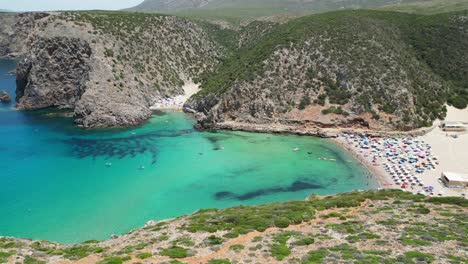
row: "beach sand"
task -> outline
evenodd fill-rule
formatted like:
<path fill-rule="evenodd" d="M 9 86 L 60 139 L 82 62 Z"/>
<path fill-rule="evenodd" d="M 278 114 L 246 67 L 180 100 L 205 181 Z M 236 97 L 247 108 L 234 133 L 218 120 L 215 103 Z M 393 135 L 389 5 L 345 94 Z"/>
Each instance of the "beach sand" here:
<path fill-rule="evenodd" d="M 435 128 L 423 136 L 412 138 L 412 140 L 422 142 L 431 146 L 430 152 L 432 157 L 437 157 L 438 163 L 433 170 L 426 170 L 422 173 L 416 175 L 424 182 L 424 186 L 433 186 L 434 188 L 432 193 L 436 196 L 455 196 L 468 195 L 468 188 L 462 189 L 447 188 L 438 181 L 442 172 L 468 173 L 468 132 L 459 133 L 446 133 L 439 128 L 439 124 L 443 121 L 439 120 L 435 122 Z M 376 178 L 382 188 L 401 188 L 401 184 L 395 184 L 391 175 L 384 169 L 385 158 L 378 158 L 377 162 L 373 162 L 373 158 L 374 154 L 371 154 L 369 150 L 363 150 L 358 144 L 352 144 L 345 137 L 341 136 L 333 140 L 338 144 L 353 154 Z M 452 107 L 447 107 L 448 111 L 445 121 L 454 121 L 468 123 L 468 108 L 463 110 L 459 110 Z M 417 194 L 423 187 L 418 186 L 409 186 L 406 190 Z M 459 137 L 457 139 L 451 136 L 455 134 Z"/>
<path fill-rule="evenodd" d="M 199 91 L 199 85 L 196 84 L 191 81 L 186 81 L 184 86 L 182 87 L 184 91 L 184 94 L 169 98 L 161 99 L 160 99 L 154 103 L 154 105 L 149 109 L 154 110 L 179 110 L 179 111 L 183 109 L 183 106 L 188 99 Z"/>
<path fill-rule="evenodd" d="M 468 174 L 468 132 L 459 133 L 446 133 L 437 127 L 430 132 L 420 138 L 432 146 L 434 154 L 438 156 L 441 165 L 435 168 L 437 170 L 429 171 L 425 181 L 435 187 L 435 194 L 442 190 L 445 196 L 459 196 L 462 194 L 468 195 L 468 189 L 452 189 L 446 188 L 438 182 L 442 172 L 451 172 Z M 468 108 L 461 110 L 456 109 L 452 107 L 448 107 L 448 112 L 445 121 L 454 121 L 468 123 Z M 458 135 L 458 138 L 452 138 L 454 134 Z M 438 126 L 441 121 L 436 121 Z"/>

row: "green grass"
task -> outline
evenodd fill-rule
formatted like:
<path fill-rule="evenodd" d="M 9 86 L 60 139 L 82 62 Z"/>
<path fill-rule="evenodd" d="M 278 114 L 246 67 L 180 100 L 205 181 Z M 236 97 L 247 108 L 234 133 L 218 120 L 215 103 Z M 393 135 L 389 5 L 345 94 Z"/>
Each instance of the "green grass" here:
<path fill-rule="evenodd" d="M 210 236 L 204 240 L 204 243 L 210 246 L 219 245 L 221 245 L 224 241 L 223 239 L 214 235 L 212 235 Z"/>
<path fill-rule="evenodd" d="M 453 204 L 466 206 L 466 202 L 462 201 L 463 198 L 452 199 L 428 198 L 418 195 L 414 195 L 397 190 L 384 190 L 380 191 L 375 191 L 355 192 L 333 196 L 329 196 L 322 199 L 317 199 L 312 197 L 310 201 L 300 201 L 268 204 L 256 206 L 247 206 L 235 207 L 221 210 L 213 209 L 201 210 L 195 214 L 188 217 L 188 223 L 180 228 L 193 232 L 214 232 L 222 230 L 228 230 L 237 232 L 242 234 L 254 230 L 263 231 L 269 227 L 274 227 L 276 219 L 287 219 L 293 224 L 298 224 L 313 219 L 316 210 L 323 210 L 333 208 L 346 208 L 358 206 L 367 199 L 378 200 L 386 200 L 392 198 L 397 198 L 402 201 L 408 200 L 416 202 L 421 202 L 426 200 L 430 203 Z M 350 221 L 339 224 L 333 224 L 326 227 L 339 231 L 346 232 L 350 234 L 358 233 L 362 231 L 362 225 L 354 221 Z"/>
<path fill-rule="evenodd" d="M 91 246 L 86 244 L 87 245 L 78 245 L 71 247 L 62 249 L 63 255 L 64 258 L 72 260 L 78 260 L 88 256 L 94 253 L 100 253 L 104 250 L 102 249 L 104 248 Z"/>
<path fill-rule="evenodd" d="M 176 246 L 174 246 L 169 248 L 161 250 L 160 255 L 163 256 L 167 256 L 171 258 L 186 258 L 188 255 L 188 249 Z"/>
<path fill-rule="evenodd" d="M 231 264 L 230 260 L 226 259 L 212 259 L 207 263 L 210 264 Z"/>
<path fill-rule="evenodd" d="M 194 246 L 195 244 L 190 237 L 180 237 L 175 240 L 171 242 L 175 245 L 188 246 L 186 247 Z"/>
<path fill-rule="evenodd" d="M 315 239 L 311 237 L 304 237 L 306 238 L 302 238 L 294 242 L 294 245 L 301 246 L 305 246 L 310 245 L 315 243 Z"/>
<path fill-rule="evenodd" d="M 152 254 L 147 252 L 144 252 L 137 254 L 137 257 L 141 259 L 144 259 L 152 257 Z"/>
<path fill-rule="evenodd" d="M 286 245 L 277 243 L 278 244 L 273 244 L 270 251 L 271 255 L 272 256 L 276 259 L 280 261 L 284 259 L 286 257 L 291 254 L 291 251 Z"/>
<path fill-rule="evenodd" d="M 39 260 L 38 260 L 29 256 L 26 256 L 24 260 L 24 264 L 44 264 L 47 262 Z"/>
<path fill-rule="evenodd" d="M 233 251 L 240 251 L 244 249 L 245 247 L 245 246 L 240 244 L 236 244 L 229 247 L 229 249 Z"/>
<path fill-rule="evenodd" d="M 97 262 L 97 264 L 121 264 L 131 259 L 132 258 L 128 256 L 124 257 L 120 257 L 110 256 L 112 257 L 107 257 L 105 258 L 101 261 Z"/>
<path fill-rule="evenodd" d="M 302 264 L 319 264 L 323 263 L 324 258 L 329 254 L 328 250 L 324 249 L 320 249 L 318 250 L 317 250 L 309 252 L 302 262 Z"/>
<path fill-rule="evenodd" d="M 404 254 L 406 258 L 413 260 L 424 261 L 427 263 L 429 263 L 433 262 L 434 258 L 433 256 L 429 254 L 416 251 L 409 251 L 411 252 L 407 252 Z"/>
<path fill-rule="evenodd" d="M 6 262 L 8 258 L 16 253 L 16 251 L 1 252 L 0 250 L 0 263 L 6 263 Z"/>

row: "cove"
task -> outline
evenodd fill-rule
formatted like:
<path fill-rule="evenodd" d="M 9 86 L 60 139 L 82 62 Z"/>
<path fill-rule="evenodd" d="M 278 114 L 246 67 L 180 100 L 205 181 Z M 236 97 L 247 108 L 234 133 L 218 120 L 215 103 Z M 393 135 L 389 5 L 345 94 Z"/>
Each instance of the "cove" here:
<path fill-rule="evenodd" d="M 47 240 L 65 243 L 75 243 L 93 239 L 103 240 L 114 234 L 120 234 L 142 226 L 150 219 L 160 220 L 191 213 L 201 208 L 223 208 L 240 205 L 252 205 L 280 201 L 301 200 L 312 194 L 331 194 L 361 189 L 375 188 L 375 184 L 368 176 L 368 172 L 354 159 L 338 147 L 326 140 L 308 137 L 224 131 L 212 133 L 193 130 L 194 120 L 182 113 L 158 113 L 145 125 L 130 129 L 82 130 L 73 126 L 73 120 L 59 112 L 49 110 L 26 112 L 15 111 L 12 104 L 0 106 L 0 232 L 0 236 L 8 236 Z M 14 99 L 15 78 L 6 74 L 15 67 L 14 62 L 3 60 L 0 64 L 0 89 L 7 90 Z M 327 161 L 318 159 L 325 156 Z M 296 146 L 300 151 L 293 151 Z"/>

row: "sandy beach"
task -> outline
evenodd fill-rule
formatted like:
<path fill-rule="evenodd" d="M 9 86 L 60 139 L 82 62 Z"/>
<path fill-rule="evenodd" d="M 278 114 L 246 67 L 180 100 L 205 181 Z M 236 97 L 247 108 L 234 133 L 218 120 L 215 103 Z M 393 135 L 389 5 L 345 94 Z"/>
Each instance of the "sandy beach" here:
<path fill-rule="evenodd" d="M 342 147 L 352 153 L 375 177 L 382 188 L 399 188 L 416 193 L 438 196 L 468 196 L 468 189 L 446 188 L 439 180 L 442 172 L 468 173 L 468 132 L 458 132 L 448 133 L 441 130 L 439 126 L 442 121 L 438 120 L 432 130 L 423 136 L 413 137 L 396 137 L 392 136 L 384 137 L 368 137 L 355 134 L 339 134 L 334 141 Z M 468 109 L 460 110 L 448 106 L 448 112 L 445 121 L 454 121 L 468 124 Z"/>
<path fill-rule="evenodd" d="M 188 99 L 199 91 L 199 85 L 196 84 L 191 81 L 186 81 L 184 86 L 182 87 L 184 91 L 184 94 L 169 98 L 166 98 L 158 99 L 150 109 L 155 111 L 158 110 L 179 110 L 179 111 L 183 109 L 183 106 Z"/>

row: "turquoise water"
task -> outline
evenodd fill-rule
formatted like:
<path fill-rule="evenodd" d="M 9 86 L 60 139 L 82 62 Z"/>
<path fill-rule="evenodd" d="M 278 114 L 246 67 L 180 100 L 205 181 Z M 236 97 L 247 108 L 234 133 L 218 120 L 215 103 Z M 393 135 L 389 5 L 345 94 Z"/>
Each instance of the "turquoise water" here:
<path fill-rule="evenodd" d="M 356 161 L 328 141 L 317 138 L 236 132 L 220 132 L 216 133 L 198 132 L 192 129 L 194 121 L 184 113 L 159 113 L 143 126 L 131 129 L 86 131 L 73 127 L 72 119 L 50 115 L 47 111 L 21 112 L 12 110 L 13 105 L 1 105 L 0 113 L 0 235 L 49 240 L 66 243 L 72 243 L 92 239 L 105 240 L 112 234 L 119 234 L 141 226 L 151 219 L 164 219 L 191 213 L 200 208 L 216 208 L 303 199 L 311 193 L 329 194 L 373 187 L 365 172 Z M 14 96 L 14 77 L 4 74 L 15 67 L 12 61 L 0 61 L 0 89 L 6 89 Z M 322 156 L 336 161 L 322 161 L 317 158 Z M 298 152 L 292 150 L 299 146 Z"/>

